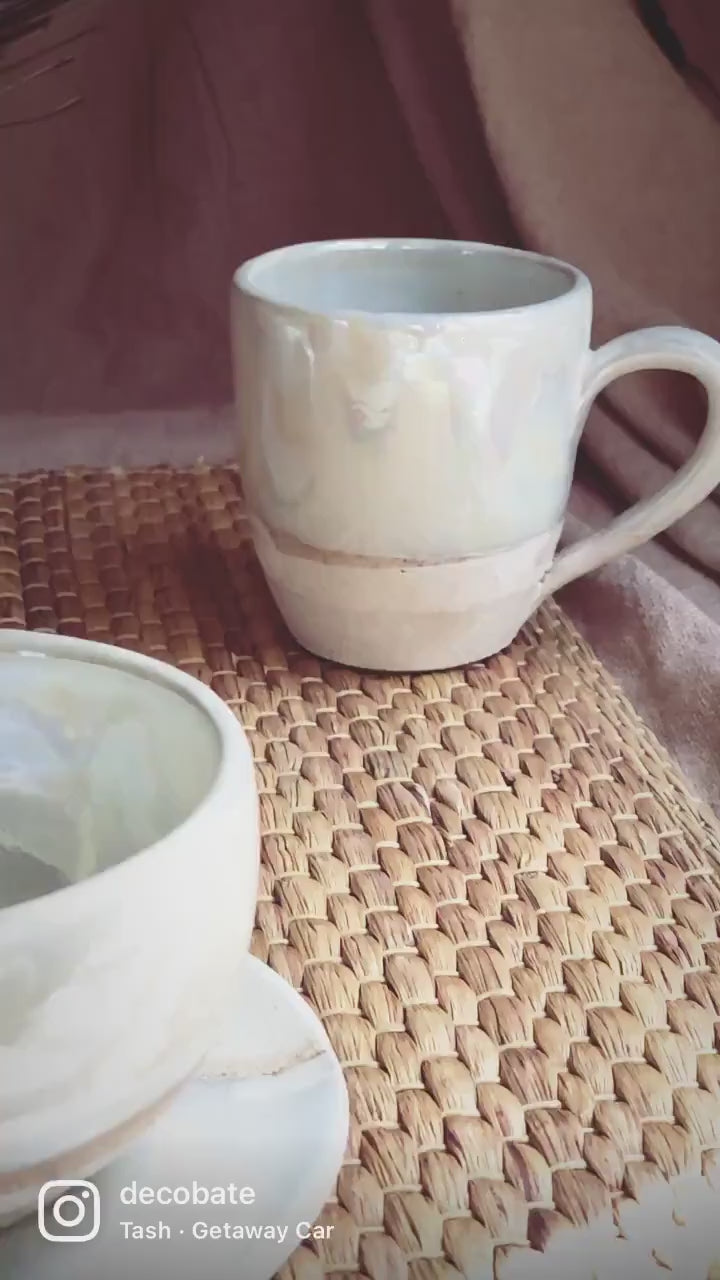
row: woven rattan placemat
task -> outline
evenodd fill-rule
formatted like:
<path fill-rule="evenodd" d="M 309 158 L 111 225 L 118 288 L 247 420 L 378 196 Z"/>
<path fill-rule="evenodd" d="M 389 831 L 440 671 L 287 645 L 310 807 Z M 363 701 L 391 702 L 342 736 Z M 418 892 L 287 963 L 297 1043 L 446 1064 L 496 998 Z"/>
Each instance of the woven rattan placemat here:
<path fill-rule="evenodd" d="M 253 950 L 307 995 L 321 1017 L 345 1071 L 352 1109 L 351 1137 L 335 1200 L 327 1207 L 328 1239 L 297 1251 L 284 1273 L 296 1280 L 454 1280 L 458 1277 L 657 1277 L 705 1278 L 720 1250 L 720 890 L 714 872 L 720 841 L 712 815 L 692 799 L 671 761 L 556 606 L 546 606 L 504 654 L 464 670 L 408 677 L 368 675 L 332 666 L 298 651 L 279 621 L 252 554 L 234 469 L 37 475 L 0 483 L 0 624 L 49 629 L 142 649 L 207 681 L 232 706 L 246 728 L 256 757 L 263 826 L 263 866 Z"/>

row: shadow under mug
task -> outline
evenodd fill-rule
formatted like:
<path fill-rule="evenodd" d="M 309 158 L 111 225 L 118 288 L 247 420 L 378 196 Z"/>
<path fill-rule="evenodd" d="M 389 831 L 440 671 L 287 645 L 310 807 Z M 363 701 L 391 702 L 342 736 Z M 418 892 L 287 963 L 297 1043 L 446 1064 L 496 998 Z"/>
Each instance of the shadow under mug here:
<path fill-rule="evenodd" d="M 258 556 L 279 609 L 298 642 L 320 656 L 362 668 L 405 671 L 444 668 L 482 659 L 506 646 L 542 600 L 563 585 L 650 539 L 702 501 L 720 481 L 720 343 L 680 326 L 639 329 L 591 350 L 592 292 L 587 277 L 570 265 L 533 253 L 468 242 L 424 240 L 356 240 L 297 245 L 272 251 L 243 265 L 233 278 L 232 333 L 242 479 Z M 682 371 L 698 377 L 708 392 L 708 423 L 693 456 L 661 493 L 639 503 L 605 527 L 557 554 L 579 439 L 592 401 L 612 379 L 649 367 Z"/>

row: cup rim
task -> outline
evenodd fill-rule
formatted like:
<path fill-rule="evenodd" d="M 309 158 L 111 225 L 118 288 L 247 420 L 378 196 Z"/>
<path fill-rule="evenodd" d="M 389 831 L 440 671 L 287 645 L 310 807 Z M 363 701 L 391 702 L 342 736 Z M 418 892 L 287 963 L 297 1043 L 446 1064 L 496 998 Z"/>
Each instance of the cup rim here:
<path fill-rule="evenodd" d="M 16 922 L 21 915 L 26 919 L 46 913 L 56 903 L 78 904 L 92 893 L 95 882 L 125 876 L 144 860 L 161 858 L 180 832 L 186 835 L 201 826 L 207 813 L 226 797 L 237 797 L 238 781 L 244 774 L 254 780 L 252 752 L 243 727 L 219 696 L 201 682 L 170 664 L 136 651 L 82 638 L 11 628 L 0 630 L 0 657 L 7 654 L 69 659 L 116 669 L 163 686 L 174 694 L 181 697 L 206 715 L 216 732 L 219 744 L 219 763 L 208 790 L 187 816 L 152 843 L 130 853 L 118 862 L 53 891 L 0 908 L 0 938 L 6 925 Z"/>
<path fill-rule="evenodd" d="M 590 281 L 580 269 L 561 259 L 530 250 L 494 244 L 490 242 L 435 238 L 399 237 L 334 239 L 300 242 L 281 246 L 252 257 L 241 264 L 233 273 L 233 287 L 250 298 L 291 314 L 335 319 L 360 318 L 377 326 L 399 324 L 420 327 L 429 322 L 435 324 L 480 321 L 487 322 L 564 305 L 577 292 L 591 292 Z M 375 252 L 401 252 L 405 249 L 457 251 L 459 255 L 490 253 L 554 269 L 569 279 L 569 287 L 552 297 L 501 308 L 457 311 L 372 311 L 365 308 L 306 306 L 282 300 L 275 292 L 262 287 L 255 278 L 261 270 L 283 260 L 312 259 L 338 252 L 366 251 Z"/>

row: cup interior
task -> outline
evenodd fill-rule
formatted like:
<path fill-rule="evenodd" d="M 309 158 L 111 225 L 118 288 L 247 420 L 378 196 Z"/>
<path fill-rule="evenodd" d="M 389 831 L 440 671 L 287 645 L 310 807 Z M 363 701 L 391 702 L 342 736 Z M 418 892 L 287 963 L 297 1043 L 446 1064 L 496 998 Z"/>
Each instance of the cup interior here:
<path fill-rule="evenodd" d="M 156 842 L 186 820 L 209 791 L 221 765 L 221 739 L 209 715 L 177 689 L 119 666 L 75 658 L 12 650 L 0 653 L 0 909 L 58 889 L 117 863 Z"/>
<path fill-rule="evenodd" d="M 273 303 L 315 313 L 357 312 L 374 314 L 439 315 L 492 312 L 528 307 L 550 302 L 571 291 L 578 276 L 570 266 L 534 254 L 471 242 L 439 241 L 346 241 L 293 246 L 265 254 L 242 267 L 235 278 L 241 289 Z"/>

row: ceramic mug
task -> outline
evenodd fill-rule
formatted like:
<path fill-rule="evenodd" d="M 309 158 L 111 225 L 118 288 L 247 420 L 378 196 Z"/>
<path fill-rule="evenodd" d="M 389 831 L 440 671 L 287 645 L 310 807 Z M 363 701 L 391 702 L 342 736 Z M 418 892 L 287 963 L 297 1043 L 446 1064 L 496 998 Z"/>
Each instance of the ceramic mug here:
<path fill-rule="evenodd" d="M 591 351 L 592 292 L 586 276 L 570 265 L 537 254 L 476 243 L 426 240 L 357 240 L 298 245 L 273 251 L 246 263 L 234 276 L 232 323 L 242 477 L 257 553 L 281 613 L 300 644 L 322 656 L 358 667 L 409 671 L 455 666 L 486 657 L 507 645 L 540 602 L 559 587 L 652 538 L 706 497 L 720 481 L 720 345 L 705 335 L 675 326 L 638 330 Z M 692 373 L 705 385 L 710 403 L 707 426 L 693 456 L 664 490 L 618 517 L 607 528 L 556 554 L 581 431 L 593 399 L 613 378 L 651 367 Z"/>
<path fill-rule="evenodd" d="M 202 1061 L 231 1002 L 250 941 L 258 877 L 258 811 L 251 750 L 238 720 L 210 689 L 169 665 L 117 648 L 70 638 L 0 630 L 0 1227 L 36 1210 L 39 1189 L 49 1180 L 86 1178 L 107 1163 L 145 1129 Z"/>

